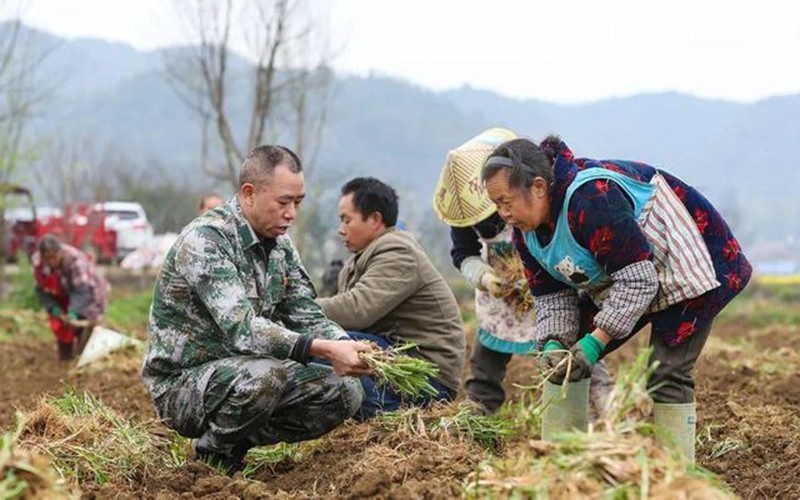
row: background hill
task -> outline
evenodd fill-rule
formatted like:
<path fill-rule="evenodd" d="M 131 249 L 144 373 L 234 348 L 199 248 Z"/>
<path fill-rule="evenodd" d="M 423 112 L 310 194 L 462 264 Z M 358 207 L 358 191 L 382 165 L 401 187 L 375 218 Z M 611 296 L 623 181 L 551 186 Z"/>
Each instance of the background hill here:
<path fill-rule="evenodd" d="M 413 224 L 428 223 L 431 194 L 446 152 L 487 126 L 504 125 L 537 139 L 550 132 L 560 134 L 579 156 L 635 159 L 666 168 L 700 188 L 726 212 L 746 242 L 799 236 L 800 203 L 794 183 L 800 161 L 800 95 L 776 97 L 749 104 L 704 99 L 677 93 L 637 95 L 581 104 L 561 104 L 515 99 L 472 88 L 435 92 L 402 81 L 383 77 L 336 76 L 328 121 L 314 176 L 333 187 L 350 175 L 369 174 L 394 182 L 402 192 L 404 212 Z M 65 40 L 33 30 L 30 37 L 54 50 L 45 62 L 44 74 L 56 86 L 42 113 L 29 130 L 43 149 L 57 140 L 78 141 L 89 139 L 95 148 L 125 157 L 130 169 L 146 173 L 152 183 L 164 175 L 174 183 L 204 187 L 211 185 L 198 166 L 201 125 L 168 85 L 163 72 L 166 57 L 164 51 L 142 52 L 122 44 L 87 39 Z M 175 221 L 158 222 L 162 229 L 174 229 Z M 235 58 L 234 67 L 243 70 L 247 63 Z M 240 102 L 233 101 L 233 109 L 244 104 L 245 91 Z M 603 78 L 574 73 L 573 78 Z"/>

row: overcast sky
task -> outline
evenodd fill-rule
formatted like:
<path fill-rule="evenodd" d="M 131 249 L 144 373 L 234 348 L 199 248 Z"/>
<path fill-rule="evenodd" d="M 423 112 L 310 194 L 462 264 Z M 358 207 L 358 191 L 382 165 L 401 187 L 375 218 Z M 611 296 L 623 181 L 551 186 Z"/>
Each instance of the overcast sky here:
<path fill-rule="evenodd" d="M 676 90 L 701 96 L 747 101 L 800 91 L 800 0 L 742 2 L 715 0 L 557 0 L 539 1 L 401 0 L 311 0 L 330 22 L 332 37 L 340 51 L 334 65 L 341 71 L 362 74 L 370 72 L 400 77 L 437 90 L 467 84 L 508 95 L 562 102 L 578 102 L 645 92 Z M 28 23 L 64 37 L 93 37 L 124 42 L 144 50 L 180 43 L 184 36 L 170 0 L 30 0 L 22 18 Z"/>

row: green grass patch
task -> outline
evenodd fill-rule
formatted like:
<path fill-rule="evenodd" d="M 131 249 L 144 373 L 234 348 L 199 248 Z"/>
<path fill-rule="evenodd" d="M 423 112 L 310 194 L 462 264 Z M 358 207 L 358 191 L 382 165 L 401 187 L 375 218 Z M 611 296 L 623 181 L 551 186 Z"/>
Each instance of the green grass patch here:
<path fill-rule="evenodd" d="M 656 444 L 657 430 L 647 421 L 651 402 L 646 389 L 647 375 L 653 368 L 648 365 L 649 351 L 643 349 L 634 361 L 620 366 L 614 387 L 600 419 L 585 432 L 561 432 L 550 441 L 531 439 L 501 456 L 485 461 L 467 481 L 465 492 L 467 498 L 670 498 L 675 497 L 730 498 L 730 494 L 715 475 L 690 463 L 676 450 Z M 518 416 L 524 421 L 537 421 L 542 410 L 540 402 L 522 410 Z M 732 451 L 733 443 L 714 451 L 722 454 Z"/>
<path fill-rule="evenodd" d="M 743 321 L 752 326 L 758 328 L 776 324 L 796 326 L 800 325 L 800 297 L 793 299 L 795 291 L 775 294 L 747 293 L 737 297 L 719 314 L 719 321 Z"/>
<path fill-rule="evenodd" d="M 777 277 L 757 277 L 754 283 L 747 287 L 746 293 L 765 298 L 772 298 L 787 302 L 797 302 L 800 298 L 800 274 L 795 276 Z"/>
<path fill-rule="evenodd" d="M 150 308 L 152 301 L 152 291 L 145 291 L 123 296 L 110 301 L 106 313 L 104 323 L 111 328 L 124 333 L 138 332 L 142 332 L 146 331 Z"/>
<path fill-rule="evenodd" d="M 49 339 L 53 339 L 53 335 L 49 327 L 47 316 L 43 311 L 26 309 L 13 309 L 5 307 L 0 307 L 0 342 L 34 338 Z"/>
<path fill-rule="evenodd" d="M 499 450 L 507 439 L 515 434 L 514 421 L 499 416 L 479 414 L 477 405 L 469 403 L 459 404 L 435 404 L 427 408 L 411 407 L 381 414 L 376 419 L 376 423 L 383 429 L 398 435 L 414 439 L 463 440 L 474 442 L 491 451 Z"/>
<path fill-rule="evenodd" d="M 738 450 L 744 448 L 744 443 L 740 440 L 728 437 L 719 442 L 715 443 L 711 450 L 710 455 L 711 459 L 718 459 L 724 455 L 730 452 Z"/>
<path fill-rule="evenodd" d="M 18 264 L 16 272 L 12 273 L 6 274 L 10 291 L 8 297 L 3 302 L 3 308 L 31 310 L 37 310 L 42 309 L 35 291 L 35 281 L 31 264 L 27 256 L 21 253 L 17 259 Z"/>
<path fill-rule="evenodd" d="M 782 348 L 780 349 L 759 349 L 751 351 L 743 350 L 743 356 L 731 360 L 729 363 L 731 367 L 736 369 L 745 367 L 755 372 L 759 372 L 766 375 L 780 375 L 784 377 L 790 377 L 797 372 L 797 367 L 800 366 L 800 353 L 790 348 Z M 744 353 L 751 353 L 745 356 Z"/>
<path fill-rule="evenodd" d="M 290 460 L 299 460 L 304 454 L 302 448 L 302 443 L 278 443 L 277 445 L 258 447 L 249 450 L 246 460 L 247 465 L 243 473 L 246 478 L 251 478 L 260 470 L 266 467 L 272 467 L 279 463 Z"/>
<path fill-rule="evenodd" d="M 170 451 L 176 449 L 175 444 L 168 439 L 154 434 L 148 429 L 147 424 L 130 421 L 88 393 L 80 393 L 67 386 L 63 395 L 49 402 L 43 401 L 26 419 L 21 438 L 23 444 L 39 453 L 49 457 L 60 476 L 78 483 L 89 481 L 99 485 L 109 482 L 120 483 L 132 483 L 144 480 L 153 472 L 175 465 L 176 460 Z"/>
<path fill-rule="evenodd" d="M 16 270 L 5 275 L 8 287 L 8 294 L 0 303 L 0 342 L 28 338 L 40 338 L 51 339 L 52 335 L 47 321 L 47 317 L 42 308 L 35 292 L 35 284 L 32 268 L 27 256 L 20 255 L 18 259 L 18 265 Z"/>
<path fill-rule="evenodd" d="M 29 498 L 70 498 L 70 494 L 65 487 L 64 482 L 58 478 L 49 460 L 42 456 L 19 446 L 20 435 L 24 427 L 24 419 L 20 419 L 16 429 L 0 435 L 0 498 L 6 499 Z"/>
<path fill-rule="evenodd" d="M 178 467 L 184 465 L 193 455 L 193 447 L 192 440 L 182 436 L 173 430 L 168 429 L 168 449 L 171 465 Z"/>
<path fill-rule="evenodd" d="M 512 421 L 489 415 L 481 415 L 476 413 L 474 408 L 462 404 L 454 415 L 443 415 L 432 426 L 433 431 L 467 436 L 478 444 L 489 450 L 496 450 L 500 448 L 503 442 L 515 434 Z"/>

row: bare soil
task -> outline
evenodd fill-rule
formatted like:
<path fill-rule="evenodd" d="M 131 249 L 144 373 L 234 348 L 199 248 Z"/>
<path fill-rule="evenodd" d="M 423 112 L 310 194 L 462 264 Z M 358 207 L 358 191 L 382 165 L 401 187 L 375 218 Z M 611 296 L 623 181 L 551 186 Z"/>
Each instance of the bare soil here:
<path fill-rule="evenodd" d="M 800 332 L 792 326 L 751 329 L 745 324 L 735 322 L 716 324 L 712 339 L 697 366 L 698 430 L 702 437 L 698 450 L 699 463 L 722 476 L 733 492 L 744 498 L 800 498 L 800 354 Z M 398 498 L 452 498 L 458 496 L 464 480 L 487 454 L 473 444 L 408 438 L 380 432 L 374 424 L 346 424 L 315 444 L 298 460 L 285 460 L 274 467 L 259 470 L 252 480 L 225 477 L 205 465 L 191 460 L 179 468 L 161 471 L 134 484 L 80 484 L 84 498 Z M 140 357 L 131 354 L 115 356 L 102 367 L 80 374 L 56 360 L 55 343 L 29 340 L 0 343 L 0 399 L 0 424 L 4 429 L 11 425 L 15 408 L 32 408 L 43 395 L 60 393 L 65 382 L 92 393 L 131 419 L 147 422 L 155 418 L 150 401 L 139 380 Z M 507 384 L 512 400 L 523 391 L 513 384 L 529 384 L 534 361 L 518 358 L 511 362 Z M 634 352 L 634 345 L 621 350 L 611 367 Z M 647 341 L 644 336 L 633 344 Z"/>
<path fill-rule="evenodd" d="M 43 396 L 60 393 L 71 363 L 57 361 L 56 341 L 49 342 L 29 339 L 0 343 L 0 399 L 0 429 L 6 429 L 13 421 L 17 407 L 24 408 L 32 406 Z"/>

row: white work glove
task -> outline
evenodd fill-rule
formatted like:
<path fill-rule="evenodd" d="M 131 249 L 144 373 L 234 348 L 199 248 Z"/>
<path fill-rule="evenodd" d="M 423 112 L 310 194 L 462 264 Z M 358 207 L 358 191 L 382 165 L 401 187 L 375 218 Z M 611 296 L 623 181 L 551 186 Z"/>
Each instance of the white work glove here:
<path fill-rule="evenodd" d="M 480 281 L 482 286 L 482 289 L 488 292 L 494 296 L 499 296 L 501 292 L 502 280 L 491 270 L 490 270 L 483 273 Z"/>
<path fill-rule="evenodd" d="M 461 264 L 460 269 L 461 273 L 465 278 L 474 288 L 494 294 L 498 292 L 501 281 L 494 272 L 492 268 L 480 258 L 476 256 L 472 256 L 465 259 Z"/>

